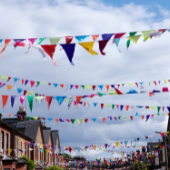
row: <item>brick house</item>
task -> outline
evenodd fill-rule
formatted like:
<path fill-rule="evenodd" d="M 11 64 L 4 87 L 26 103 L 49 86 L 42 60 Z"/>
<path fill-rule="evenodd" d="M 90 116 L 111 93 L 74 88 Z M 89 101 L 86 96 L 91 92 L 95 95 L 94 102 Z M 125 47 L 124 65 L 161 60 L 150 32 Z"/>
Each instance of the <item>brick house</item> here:
<path fill-rule="evenodd" d="M 25 156 L 34 161 L 35 161 L 37 170 L 42 169 L 44 169 L 44 162 L 49 162 L 49 163 L 57 161 L 55 158 L 55 153 L 56 155 L 53 145 L 53 141 L 55 141 L 55 145 L 60 146 L 58 130 L 57 133 L 52 134 L 51 128 L 46 128 L 43 121 L 42 123 L 40 119 L 36 120 L 31 120 L 26 117 L 26 114 L 25 109 L 20 107 L 19 111 L 17 113 L 17 118 L 6 118 L 2 119 L 2 114 L 0 114 L 0 139 L 1 143 L 0 150 L 0 170 L 7 169 L 11 170 L 18 169 L 26 170 L 27 166 L 27 162 L 21 159 L 21 157 L 25 155 Z M 46 156 L 46 152 L 45 149 L 48 149 L 48 153 Z M 10 149 L 13 151 L 9 154 Z"/>

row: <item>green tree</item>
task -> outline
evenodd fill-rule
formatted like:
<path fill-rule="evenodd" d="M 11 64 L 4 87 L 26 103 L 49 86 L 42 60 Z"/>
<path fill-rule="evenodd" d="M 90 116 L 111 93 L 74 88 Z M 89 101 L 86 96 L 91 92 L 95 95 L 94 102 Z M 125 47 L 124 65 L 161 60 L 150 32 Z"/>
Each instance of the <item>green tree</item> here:
<path fill-rule="evenodd" d="M 57 167 L 59 166 L 51 166 L 49 167 L 48 167 L 44 170 L 62 170 L 64 169 Z"/>
<path fill-rule="evenodd" d="M 36 166 L 33 160 L 31 160 L 25 156 L 23 156 L 22 159 L 28 162 L 27 170 L 31 170 L 35 169 Z"/>

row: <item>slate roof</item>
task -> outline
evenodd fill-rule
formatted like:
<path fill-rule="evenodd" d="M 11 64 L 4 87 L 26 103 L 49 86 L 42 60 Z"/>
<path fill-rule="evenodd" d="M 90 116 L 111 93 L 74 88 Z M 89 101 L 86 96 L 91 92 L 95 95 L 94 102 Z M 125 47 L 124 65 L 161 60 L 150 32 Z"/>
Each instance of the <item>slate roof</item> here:
<path fill-rule="evenodd" d="M 47 130 L 43 129 L 43 132 L 45 144 L 48 144 L 49 139 L 51 131 L 52 130 Z"/>
<path fill-rule="evenodd" d="M 2 160 L 5 161 L 16 161 L 16 162 L 18 161 L 10 156 L 5 155 Z"/>
<path fill-rule="evenodd" d="M 52 131 L 52 135 L 53 145 L 56 145 L 58 136 L 58 131 Z"/>
<path fill-rule="evenodd" d="M 45 168 L 41 165 L 37 164 L 36 165 L 35 169 L 43 169 Z"/>
<path fill-rule="evenodd" d="M 16 160 L 18 160 L 17 165 L 18 163 L 21 164 L 28 164 L 28 162 L 23 159 L 19 158 Z"/>

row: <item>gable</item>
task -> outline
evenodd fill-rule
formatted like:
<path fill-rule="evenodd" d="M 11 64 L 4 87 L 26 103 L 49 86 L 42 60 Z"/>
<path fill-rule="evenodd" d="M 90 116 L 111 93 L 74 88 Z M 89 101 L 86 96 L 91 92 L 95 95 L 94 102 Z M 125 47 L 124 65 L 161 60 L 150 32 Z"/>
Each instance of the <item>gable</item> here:
<path fill-rule="evenodd" d="M 36 143 L 40 143 L 43 144 L 43 135 L 42 135 L 40 126 L 39 125 L 36 137 Z"/>

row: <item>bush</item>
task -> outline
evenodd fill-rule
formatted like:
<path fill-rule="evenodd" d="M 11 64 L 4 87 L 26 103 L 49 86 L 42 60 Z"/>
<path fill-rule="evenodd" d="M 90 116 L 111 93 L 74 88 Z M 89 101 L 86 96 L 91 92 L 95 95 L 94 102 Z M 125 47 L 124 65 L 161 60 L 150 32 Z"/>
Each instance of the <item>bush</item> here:
<path fill-rule="evenodd" d="M 62 168 L 60 168 L 57 166 L 51 166 L 45 169 L 46 170 L 62 170 Z"/>
<path fill-rule="evenodd" d="M 33 160 L 31 160 L 25 156 L 23 156 L 22 159 L 28 162 L 27 170 L 31 170 L 35 169 L 36 166 Z"/>

